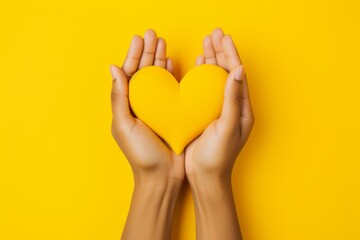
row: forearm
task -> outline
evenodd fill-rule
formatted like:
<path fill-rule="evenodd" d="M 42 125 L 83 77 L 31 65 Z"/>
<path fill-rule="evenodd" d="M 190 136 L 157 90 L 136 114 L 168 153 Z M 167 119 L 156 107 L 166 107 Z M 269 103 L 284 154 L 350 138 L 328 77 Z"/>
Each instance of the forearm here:
<path fill-rule="evenodd" d="M 218 240 L 222 239 L 233 240 L 231 239 L 237 240 L 242 239 L 238 220 L 236 212 L 236 208 L 233 196 L 230 178 L 225 180 L 221 179 L 197 178 L 193 178 L 191 186 L 194 198 L 195 205 L 196 219 L 197 239 L 202 240 Z"/>
<path fill-rule="evenodd" d="M 148 239 L 155 240 L 170 239 L 172 218 L 174 206 L 181 186 L 181 181 L 176 179 L 171 178 L 163 181 L 135 181 L 135 185 L 130 208 L 128 217 L 123 231 L 122 240 L 135 240 L 139 239 L 144 240 Z"/>

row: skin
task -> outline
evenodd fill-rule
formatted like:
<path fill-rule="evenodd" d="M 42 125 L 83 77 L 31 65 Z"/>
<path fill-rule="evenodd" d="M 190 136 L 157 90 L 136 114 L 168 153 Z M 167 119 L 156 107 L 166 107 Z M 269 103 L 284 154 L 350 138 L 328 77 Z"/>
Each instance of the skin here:
<path fill-rule="evenodd" d="M 202 135 L 187 146 L 183 153 L 176 155 L 169 146 L 142 122 L 133 115 L 129 106 L 128 93 L 128 83 L 132 75 L 138 70 L 146 66 L 154 65 L 162 67 L 173 73 L 173 63 L 166 55 L 166 43 L 164 39 L 158 38 L 152 29 L 145 31 L 144 38 L 134 35 L 126 58 L 121 68 L 115 65 L 111 65 L 111 71 L 113 79 L 111 99 L 113 116 L 112 125 L 112 135 L 127 158 L 133 170 L 135 185 L 128 217 L 123 232 L 122 239 L 170 239 L 171 225 L 174 206 L 185 175 L 189 181 L 194 198 L 196 214 L 197 239 L 242 239 L 231 186 L 231 175 L 233 166 L 252 129 L 254 122 L 254 117 L 249 98 L 246 76 L 234 43 L 229 35 L 224 35 L 221 29 L 217 28 L 208 36 L 204 40 L 204 54 L 197 58 L 197 64 L 215 64 L 229 71 L 229 76 L 226 83 L 223 108 L 220 118 L 209 125 Z"/>
<path fill-rule="evenodd" d="M 111 70 L 113 78 L 111 98 L 113 118 L 112 123 L 112 135 L 127 158 L 133 170 L 135 185 L 128 217 L 122 235 L 123 240 L 129 239 L 133 240 L 142 239 L 170 239 L 171 222 L 175 202 L 185 176 L 184 169 L 184 154 L 177 155 L 151 130 L 141 121 L 133 116 L 129 107 L 128 92 L 128 82 L 132 75 L 138 70 L 146 66 L 154 65 L 166 68 L 168 71 L 172 72 L 172 61 L 166 57 L 166 43 L 164 39 L 158 38 L 153 30 L 149 30 L 145 32 L 144 38 L 136 35 L 133 38 L 126 58 L 121 68 L 115 66 L 111 66 Z"/>
<path fill-rule="evenodd" d="M 217 65 L 230 72 L 225 86 L 224 99 L 222 111 L 220 118 L 211 123 L 200 136 L 187 146 L 185 156 L 185 165 L 186 175 L 190 185 L 193 195 L 195 207 L 196 217 L 197 239 L 225 239 L 229 240 L 234 239 L 241 239 L 241 233 L 231 186 L 231 177 L 233 166 L 241 150 L 248 138 L 254 123 L 254 116 L 249 97 L 246 75 L 236 48 L 230 35 L 225 35 L 221 29 L 218 28 L 213 31 L 211 35 L 205 37 L 203 44 L 204 54 L 197 58 L 197 65 L 206 63 Z"/>

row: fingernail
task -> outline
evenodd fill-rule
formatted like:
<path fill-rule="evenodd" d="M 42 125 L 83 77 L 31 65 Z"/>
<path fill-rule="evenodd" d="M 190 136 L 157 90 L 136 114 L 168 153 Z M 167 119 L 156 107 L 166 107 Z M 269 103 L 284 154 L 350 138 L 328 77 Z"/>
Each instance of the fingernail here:
<path fill-rule="evenodd" d="M 116 80 L 117 77 L 116 68 L 114 65 L 110 65 L 110 69 L 113 80 Z"/>
<path fill-rule="evenodd" d="M 244 71 L 244 66 L 240 66 L 236 69 L 235 74 L 234 76 L 235 80 L 240 81 L 242 80 L 242 76 Z"/>

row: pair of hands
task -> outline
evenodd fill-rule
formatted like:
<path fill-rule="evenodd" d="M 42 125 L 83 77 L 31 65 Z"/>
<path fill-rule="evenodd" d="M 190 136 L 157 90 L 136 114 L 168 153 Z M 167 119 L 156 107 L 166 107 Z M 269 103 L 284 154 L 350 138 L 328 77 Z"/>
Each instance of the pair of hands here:
<path fill-rule="evenodd" d="M 196 59 L 196 65 L 205 64 L 212 64 L 220 66 L 229 72 L 225 88 L 223 106 L 221 116 L 210 124 L 202 134 L 188 145 L 180 155 L 176 155 L 170 147 L 140 120 L 134 117 L 129 106 L 128 93 L 128 82 L 134 73 L 144 67 L 153 65 L 163 67 L 173 74 L 173 63 L 171 59 L 166 57 L 166 41 L 162 38 L 158 38 L 154 30 L 146 30 L 144 38 L 134 35 L 125 60 L 121 68 L 112 64 L 111 69 L 113 80 L 111 97 L 113 118 L 112 123 L 112 135 L 127 158 L 132 168 L 136 182 L 150 179 L 160 183 L 172 179 L 182 182 L 186 175 L 192 188 L 208 179 L 214 179 L 230 181 L 233 166 L 238 155 L 248 138 L 254 123 L 254 117 L 249 98 L 246 75 L 237 51 L 231 36 L 225 35 L 221 29 L 217 28 L 210 35 L 206 36 L 203 42 L 203 54 Z"/>

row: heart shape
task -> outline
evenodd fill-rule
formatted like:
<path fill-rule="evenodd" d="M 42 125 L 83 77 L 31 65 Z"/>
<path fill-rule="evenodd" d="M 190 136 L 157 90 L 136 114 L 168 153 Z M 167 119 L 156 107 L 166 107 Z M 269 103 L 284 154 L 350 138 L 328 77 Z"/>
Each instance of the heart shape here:
<path fill-rule="evenodd" d="M 193 68 L 183 77 L 179 84 L 172 74 L 163 68 L 156 66 L 151 66 L 145 67 L 135 73 L 130 80 L 129 87 L 129 97 L 130 105 L 135 115 L 153 130 L 157 134 L 169 144 L 176 154 L 180 154 L 186 146 L 194 139 L 201 134 L 210 123 L 219 117 L 222 109 L 225 83 L 228 74 L 223 68 L 213 65 L 207 64 L 203 64 Z"/>

